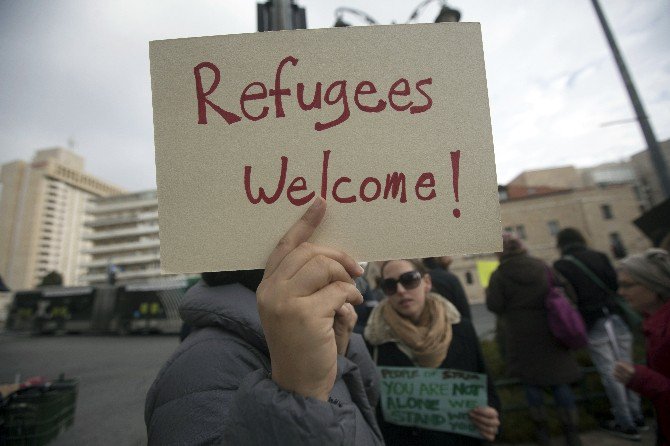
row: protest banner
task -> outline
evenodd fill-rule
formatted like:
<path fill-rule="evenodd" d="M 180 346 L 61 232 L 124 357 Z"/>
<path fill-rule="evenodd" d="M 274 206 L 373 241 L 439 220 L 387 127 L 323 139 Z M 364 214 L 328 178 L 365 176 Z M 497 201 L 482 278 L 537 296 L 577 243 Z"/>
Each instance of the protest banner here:
<path fill-rule="evenodd" d="M 150 50 L 162 267 L 163 272 L 191 272 L 261 268 L 275 244 L 318 193 L 327 200 L 328 212 L 311 241 L 343 249 L 359 261 L 500 251 L 499 207 L 485 70 L 480 28 L 478 23 L 439 23 L 290 31 L 153 41 Z"/>
<path fill-rule="evenodd" d="M 474 408 L 487 405 L 487 378 L 485 374 L 448 369 L 439 369 L 415 367 L 385 367 L 378 367 L 381 374 L 381 406 L 385 422 L 406 426 L 413 426 L 433 430 L 450 432 L 479 438 L 483 438 L 467 414 Z"/>

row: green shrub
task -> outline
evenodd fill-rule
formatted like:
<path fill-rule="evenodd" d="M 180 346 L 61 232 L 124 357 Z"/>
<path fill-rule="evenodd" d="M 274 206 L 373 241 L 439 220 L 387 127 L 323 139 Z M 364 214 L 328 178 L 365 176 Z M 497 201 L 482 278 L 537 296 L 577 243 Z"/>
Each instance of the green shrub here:
<path fill-rule="evenodd" d="M 506 366 L 498 348 L 498 344 L 492 340 L 482 340 L 481 344 L 484 357 L 490 376 L 496 384 L 497 391 L 501 401 L 502 409 L 501 419 L 502 423 L 499 440 L 506 443 L 521 443 L 534 441 L 534 427 L 528 409 L 521 383 L 517 380 L 506 375 Z M 580 381 L 572 385 L 579 411 L 579 424 L 580 430 L 588 430 L 595 429 L 598 424 L 597 420 L 611 417 L 608 401 L 599 376 L 595 370 L 586 349 L 574 352 L 579 365 L 585 369 L 585 374 Z M 561 427 L 554 408 L 553 398 L 549 392 L 545 392 L 545 403 L 552 435 L 561 435 Z M 639 332 L 635 334 L 634 353 L 634 362 L 643 364 L 645 355 L 644 340 Z M 649 402 L 644 402 L 642 407 L 646 415 L 653 412 Z"/>

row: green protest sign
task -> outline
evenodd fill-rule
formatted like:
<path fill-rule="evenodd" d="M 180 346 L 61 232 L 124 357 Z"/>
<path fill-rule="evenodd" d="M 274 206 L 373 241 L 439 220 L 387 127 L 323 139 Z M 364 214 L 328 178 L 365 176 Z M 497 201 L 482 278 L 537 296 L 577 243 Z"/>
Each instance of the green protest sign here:
<path fill-rule="evenodd" d="M 379 367 L 382 380 L 381 396 L 382 410 L 385 421 L 395 424 L 455 433 L 482 438 L 467 414 L 474 408 L 487 405 L 487 375 L 458 370 L 411 367 Z"/>

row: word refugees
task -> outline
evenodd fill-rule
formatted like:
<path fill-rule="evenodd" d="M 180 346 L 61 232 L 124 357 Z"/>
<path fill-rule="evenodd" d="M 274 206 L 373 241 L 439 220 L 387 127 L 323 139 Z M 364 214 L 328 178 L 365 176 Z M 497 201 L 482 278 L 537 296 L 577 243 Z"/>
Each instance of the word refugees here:
<path fill-rule="evenodd" d="M 274 99 L 274 118 L 285 118 L 283 97 L 295 96 L 300 109 L 306 112 L 316 109 L 320 110 L 324 103 L 329 106 L 340 104 L 342 108 L 340 115 L 329 121 L 314 123 L 315 131 L 322 131 L 343 123 L 350 117 L 349 97 L 347 91 L 348 80 L 335 80 L 323 91 L 323 83 L 318 81 L 314 87 L 314 93 L 308 99 L 305 84 L 301 82 L 297 83 L 295 90 L 282 86 L 282 73 L 285 66 L 290 63 L 295 68 L 300 60 L 292 56 L 288 56 L 281 60 L 276 69 L 274 87 L 270 89 L 262 82 L 251 82 L 241 92 L 239 102 L 241 114 L 250 121 L 260 121 L 269 115 L 270 108 L 267 104 L 269 97 Z M 380 113 L 389 107 L 399 113 L 407 111 L 411 114 L 423 113 L 432 107 L 432 100 L 425 87 L 432 84 L 431 77 L 415 81 L 414 87 L 418 95 L 413 93 L 409 80 L 400 78 L 394 82 L 383 96 L 379 99 L 377 86 L 373 82 L 365 80 L 359 82 L 354 89 L 353 100 L 359 110 L 368 113 Z M 208 125 L 207 105 L 219 115 L 230 125 L 242 121 L 242 116 L 219 106 L 210 97 L 217 89 L 221 80 L 221 71 L 218 66 L 211 62 L 202 62 L 193 68 L 195 80 L 198 111 L 198 124 Z M 212 83 L 205 90 L 202 77 L 203 70 L 209 70 L 214 76 Z M 260 110 L 253 114 L 248 105 L 255 101 L 262 101 Z"/>

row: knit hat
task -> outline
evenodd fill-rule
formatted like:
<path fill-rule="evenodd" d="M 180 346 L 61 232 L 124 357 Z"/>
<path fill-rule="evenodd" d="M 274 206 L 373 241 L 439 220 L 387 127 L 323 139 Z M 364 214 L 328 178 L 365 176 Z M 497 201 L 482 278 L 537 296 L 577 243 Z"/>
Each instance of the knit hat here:
<path fill-rule="evenodd" d="M 519 237 L 515 234 L 508 232 L 504 232 L 502 238 L 503 236 L 503 249 L 502 256 L 508 256 L 527 252 L 525 245 Z"/>
<path fill-rule="evenodd" d="M 670 299 L 670 255 L 667 251 L 656 248 L 647 250 L 644 254 L 630 256 L 621 261 L 621 267 L 625 271 L 641 284 L 658 294 L 664 302 Z"/>

